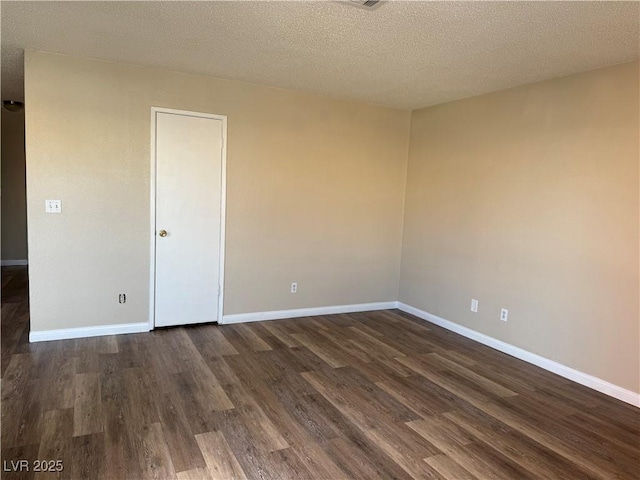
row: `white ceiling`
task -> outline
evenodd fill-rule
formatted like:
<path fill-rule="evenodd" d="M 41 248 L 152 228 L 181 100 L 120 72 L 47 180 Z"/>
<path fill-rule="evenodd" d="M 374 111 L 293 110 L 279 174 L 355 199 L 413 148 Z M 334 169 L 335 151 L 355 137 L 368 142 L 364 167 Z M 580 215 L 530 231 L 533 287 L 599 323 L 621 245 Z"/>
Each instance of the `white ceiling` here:
<path fill-rule="evenodd" d="M 371 11 L 334 1 L 306 2 L 262 1 L 202 2 L 2 2 L 2 99 L 22 99 L 22 49 L 32 49 L 169 69 L 329 95 L 370 103 L 412 109 L 638 59 L 640 2 L 442 2 L 390 1 Z"/>

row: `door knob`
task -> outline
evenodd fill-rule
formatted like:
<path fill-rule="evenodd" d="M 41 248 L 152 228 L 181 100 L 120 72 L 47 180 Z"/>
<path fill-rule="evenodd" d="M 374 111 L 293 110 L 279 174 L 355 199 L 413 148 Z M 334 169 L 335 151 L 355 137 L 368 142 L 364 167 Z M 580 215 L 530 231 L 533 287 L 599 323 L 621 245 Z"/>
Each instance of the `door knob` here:
<path fill-rule="evenodd" d="M 160 230 L 158 233 L 160 237 L 166 237 L 167 235 L 167 231 L 165 230 Z"/>

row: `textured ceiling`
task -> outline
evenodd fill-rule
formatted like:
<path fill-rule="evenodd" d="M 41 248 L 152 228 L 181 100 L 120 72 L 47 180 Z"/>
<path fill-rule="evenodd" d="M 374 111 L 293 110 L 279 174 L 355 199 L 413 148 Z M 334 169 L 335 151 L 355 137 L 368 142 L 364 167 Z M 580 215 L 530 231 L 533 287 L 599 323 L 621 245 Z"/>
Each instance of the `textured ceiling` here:
<path fill-rule="evenodd" d="M 336 1 L 306 2 L 258 1 L 214 2 L 2 2 L 2 98 L 22 99 L 22 49 L 32 49 L 169 69 L 317 93 L 377 104 L 411 109 L 638 59 L 640 2 L 443 2 L 389 1 L 371 12 Z"/>

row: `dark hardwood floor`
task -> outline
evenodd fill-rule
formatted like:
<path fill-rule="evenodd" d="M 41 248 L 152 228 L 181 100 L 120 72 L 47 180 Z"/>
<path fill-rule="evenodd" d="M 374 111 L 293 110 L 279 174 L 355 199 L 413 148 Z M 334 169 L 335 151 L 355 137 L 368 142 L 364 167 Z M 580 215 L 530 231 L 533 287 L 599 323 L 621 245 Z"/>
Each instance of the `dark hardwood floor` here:
<path fill-rule="evenodd" d="M 28 344 L 27 269 L 2 268 L 2 478 L 46 478 L 313 479 L 529 479 L 640 478 L 640 410 L 398 311 L 338 315 L 227 326 L 202 326 L 157 330 L 150 333 Z M 34 460 L 62 460 L 63 472 L 33 474 Z M 29 471 L 13 472 L 17 460 L 29 460 Z"/>

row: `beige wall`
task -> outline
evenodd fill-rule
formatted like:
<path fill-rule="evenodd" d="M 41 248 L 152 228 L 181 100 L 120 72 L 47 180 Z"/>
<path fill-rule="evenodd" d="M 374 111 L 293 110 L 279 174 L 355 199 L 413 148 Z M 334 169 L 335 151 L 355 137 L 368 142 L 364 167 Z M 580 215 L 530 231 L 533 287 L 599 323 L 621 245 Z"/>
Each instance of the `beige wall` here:
<path fill-rule="evenodd" d="M 639 75 L 637 62 L 476 97 L 413 112 L 404 229 L 400 300 L 406 303 L 636 392 L 640 391 L 639 274 Z M 498 320 L 501 307 L 510 309 L 508 323 Z M 471 298 L 480 300 L 479 313 L 470 312 Z"/>
<path fill-rule="evenodd" d="M 348 102 L 301 93 L 159 70 L 49 54 L 26 52 L 27 163 L 32 331 L 148 321 L 149 247 L 150 108 L 155 106 L 228 115 L 227 238 L 225 314 L 387 301 L 397 299 L 400 259 L 402 214 L 408 145 L 409 112 Z M 62 199 L 62 214 L 44 214 L 44 199 Z M 118 305 L 118 292 L 127 292 L 127 304 Z M 289 294 L 292 281 L 298 281 L 298 294 Z"/>
<path fill-rule="evenodd" d="M 24 115 L 24 111 L 16 112 L 9 112 L 1 108 L 1 182 L 2 195 L 1 256 L 2 260 L 27 260 L 27 230 L 25 184 Z"/>

